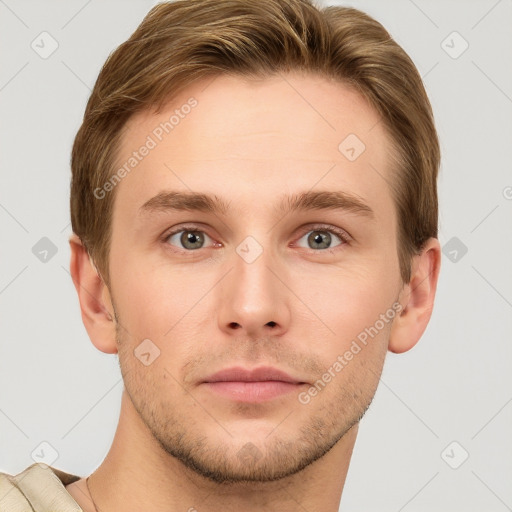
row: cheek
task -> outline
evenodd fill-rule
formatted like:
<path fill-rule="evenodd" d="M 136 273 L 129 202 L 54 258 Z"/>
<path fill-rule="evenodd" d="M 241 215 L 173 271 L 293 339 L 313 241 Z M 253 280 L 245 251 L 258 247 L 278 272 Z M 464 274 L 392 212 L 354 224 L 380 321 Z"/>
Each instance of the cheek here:
<path fill-rule="evenodd" d="M 116 303 L 124 316 L 124 320 L 138 329 L 150 329 L 152 334 L 158 333 L 160 337 L 171 327 L 176 319 L 183 315 L 189 302 L 188 295 L 194 295 L 194 288 L 190 286 L 190 279 L 183 275 L 179 271 L 161 265 L 157 267 L 143 255 L 133 254 L 123 259 L 123 263 L 116 268 L 112 275 L 112 281 L 115 285 L 114 291 Z"/>
<path fill-rule="evenodd" d="M 141 263 L 145 260 L 134 255 L 125 260 L 116 270 L 112 280 L 114 284 L 113 296 L 120 321 L 126 331 L 122 333 L 126 348 L 126 356 L 130 357 L 129 349 L 132 353 L 143 340 L 150 339 L 160 351 L 159 357 L 155 361 L 155 370 L 161 364 L 163 378 L 169 377 L 161 384 L 172 384 L 172 377 L 166 376 L 163 372 L 166 368 L 176 377 L 181 362 L 189 357 L 191 352 L 198 351 L 198 343 L 211 329 L 207 322 L 212 322 L 211 303 L 205 293 L 213 287 L 218 278 L 215 272 L 199 272 L 195 275 L 190 270 L 177 267 L 172 268 L 168 263 L 154 265 Z"/>
<path fill-rule="evenodd" d="M 374 325 L 377 320 L 391 308 L 398 294 L 398 287 L 392 282 L 396 269 L 387 267 L 385 258 L 374 258 L 373 262 L 367 259 L 343 268 L 331 269 L 333 267 L 322 269 L 309 276 L 305 272 L 297 282 L 296 294 L 307 307 L 327 328 L 321 330 L 332 339 L 331 347 L 339 349 L 356 337 L 364 329 Z"/>

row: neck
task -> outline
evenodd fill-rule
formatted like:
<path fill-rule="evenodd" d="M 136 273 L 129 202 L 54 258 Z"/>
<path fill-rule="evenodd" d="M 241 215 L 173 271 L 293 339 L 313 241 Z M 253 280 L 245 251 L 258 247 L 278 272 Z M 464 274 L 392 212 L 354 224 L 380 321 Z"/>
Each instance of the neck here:
<path fill-rule="evenodd" d="M 203 512 L 243 510 L 247 512 L 259 511 L 266 507 L 283 512 L 294 512 L 299 509 L 308 511 L 337 512 L 357 433 L 357 425 L 352 428 L 328 453 L 295 475 L 272 482 L 232 484 L 217 484 L 199 475 L 165 452 L 139 417 L 125 390 L 122 397 L 120 418 L 111 448 L 104 461 L 89 479 L 89 485 L 98 510 L 102 512 L 119 512 L 127 510 L 143 510 L 150 512 L 157 510 Z"/>

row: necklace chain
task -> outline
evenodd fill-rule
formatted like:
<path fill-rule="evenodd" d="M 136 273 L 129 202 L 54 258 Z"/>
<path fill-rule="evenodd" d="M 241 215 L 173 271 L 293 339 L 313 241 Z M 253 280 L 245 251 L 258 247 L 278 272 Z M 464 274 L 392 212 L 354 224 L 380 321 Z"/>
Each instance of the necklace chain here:
<path fill-rule="evenodd" d="M 95 509 L 95 512 L 98 512 L 98 509 L 96 505 L 92 496 L 91 490 L 90 489 L 89 484 L 88 482 L 90 477 L 87 477 L 86 480 L 86 484 L 90 497 Z"/>

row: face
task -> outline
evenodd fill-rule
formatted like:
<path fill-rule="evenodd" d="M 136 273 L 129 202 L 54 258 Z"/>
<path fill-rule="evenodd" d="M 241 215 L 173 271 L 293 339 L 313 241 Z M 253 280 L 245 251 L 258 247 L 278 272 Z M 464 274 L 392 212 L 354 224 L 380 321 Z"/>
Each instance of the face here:
<path fill-rule="evenodd" d="M 250 80 L 224 75 L 192 86 L 158 114 L 147 112 L 135 115 L 127 124 L 116 163 L 130 169 L 116 186 L 110 257 L 111 296 L 116 316 L 120 367 L 131 402 L 150 432 L 163 449 L 195 471 L 215 481 L 268 481 L 294 474 L 327 453 L 363 415 L 373 397 L 382 368 L 401 284 L 397 252 L 397 221 L 391 193 L 385 180 L 391 178 L 389 140 L 377 115 L 358 94 L 346 86 L 309 75 L 288 74 L 281 77 Z"/>

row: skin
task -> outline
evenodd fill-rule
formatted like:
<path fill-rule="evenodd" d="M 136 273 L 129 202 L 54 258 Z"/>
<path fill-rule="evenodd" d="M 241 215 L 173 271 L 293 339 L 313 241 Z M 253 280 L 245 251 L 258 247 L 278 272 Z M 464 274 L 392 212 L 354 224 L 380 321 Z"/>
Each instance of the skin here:
<path fill-rule="evenodd" d="M 118 427 L 109 454 L 88 481 L 99 511 L 259 511 L 263 510 L 337 512 L 357 432 L 358 423 L 373 398 L 387 351 L 403 352 L 412 348 L 422 335 L 431 317 L 440 264 L 439 240 L 431 238 L 412 262 L 411 282 L 403 284 L 400 278 L 397 249 L 397 219 L 391 193 L 383 177 L 391 179 L 389 138 L 376 112 L 350 87 L 316 76 L 293 73 L 257 80 L 224 75 L 191 86 L 158 114 L 142 111 L 128 122 L 118 156 L 120 166 L 156 127 L 192 96 L 199 104 L 116 186 L 110 258 L 110 290 L 104 283 L 77 237 L 71 237 L 71 272 L 78 294 L 84 324 L 94 345 L 105 353 L 117 353 L 125 384 Z M 232 366 L 251 368 L 265 365 L 280 368 L 301 382 L 292 391 L 262 402 L 244 402 L 218 394 L 202 381 L 213 372 Z M 312 191 L 345 191 L 372 208 L 374 217 L 346 210 L 275 212 L 282 195 Z M 163 210 L 141 215 L 141 205 L 163 190 L 212 194 L 231 202 L 226 213 Z M 337 373 L 331 367 L 363 330 L 374 324 L 395 303 L 400 311 Z M 186 248 L 178 235 L 165 239 L 168 230 L 186 225 L 189 231 L 205 233 L 200 249 Z M 351 162 L 338 149 L 339 144 L 352 132 L 364 142 L 366 150 Z M 250 264 L 235 251 L 247 236 L 252 236 L 264 251 Z M 66 487 L 85 512 L 94 510 L 83 479 Z M 145 338 L 157 346 L 161 354 L 147 367 L 133 353 Z M 298 398 L 331 368 L 331 380 L 305 405 Z M 349 241 L 339 239 L 331 227 L 346 231 Z M 313 242 L 326 239 L 330 249 L 321 249 Z"/>

